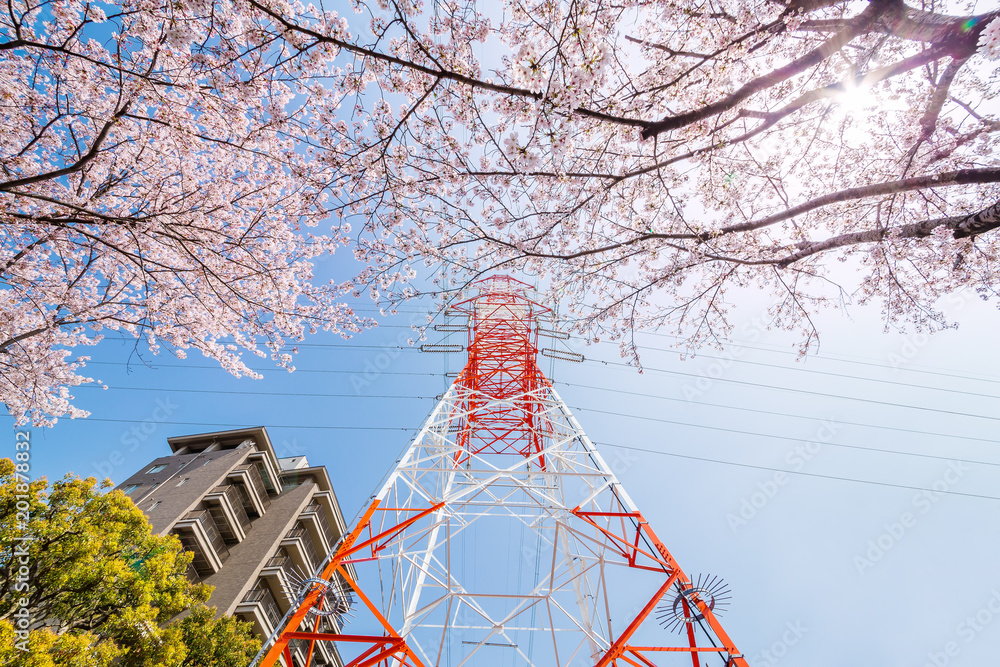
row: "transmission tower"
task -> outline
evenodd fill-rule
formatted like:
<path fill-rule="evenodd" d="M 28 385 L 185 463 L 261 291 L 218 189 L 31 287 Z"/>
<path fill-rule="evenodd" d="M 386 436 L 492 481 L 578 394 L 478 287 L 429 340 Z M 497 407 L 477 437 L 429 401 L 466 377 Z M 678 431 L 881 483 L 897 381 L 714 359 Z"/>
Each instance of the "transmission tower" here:
<path fill-rule="evenodd" d="M 724 584 L 713 578 L 691 580 L 660 541 L 537 364 L 539 321 L 549 310 L 531 300 L 529 286 L 505 276 L 477 282 L 478 295 L 450 308 L 468 317 L 468 361 L 349 534 L 341 539 L 314 577 L 305 579 L 282 627 L 266 643 L 255 665 L 292 664 L 290 646 L 311 662 L 315 642 L 334 642 L 348 667 L 575 666 L 657 667 L 671 665 L 749 667 L 716 618 L 727 600 Z"/>

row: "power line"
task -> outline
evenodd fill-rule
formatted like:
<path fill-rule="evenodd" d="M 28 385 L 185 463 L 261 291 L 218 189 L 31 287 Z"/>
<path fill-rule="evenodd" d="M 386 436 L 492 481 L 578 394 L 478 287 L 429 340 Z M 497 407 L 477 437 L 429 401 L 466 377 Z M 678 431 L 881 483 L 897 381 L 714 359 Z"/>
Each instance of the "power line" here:
<path fill-rule="evenodd" d="M 136 363 L 126 362 L 100 361 L 88 361 L 86 365 L 138 366 L 146 367 L 155 370 L 160 367 L 192 369 L 225 370 L 219 365 L 173 364 L 174 363 L 140 362 Z M 296 368 L 295 373 L 316 373 L 347 374 L 361 376 L 365 375 L 365 370 L 312 369 Z M 400 375 L 441 377 L 441 372 L 414 372 L 378 370 L 378 375 Z M 256 372 L 264 372 L 283 369 L 278 366 L 264 368 L 250 368 Z"/>
<path fill-rule="evenodd" d="M 842 395 L 751 382 L 727 378 L 712 378 L 718 381 L 826 397 L 848 400 L 948 414 L 994 420 L 1000 420 L 1000 418 L 912 405 L 895 403 Z M 362 370 L 355 371 L 328 369 L 295 368 L 296 373 L 317 373 L 346 374 L 362 376 L 366 373 Z M 221 366 L 189 364 L 156 363 L 152 368 L 162 367 L 177 368 L 204 369 L 208 370 L 221 369 Z M 442 373 L 425 372 L 377 371 L 381 375 L 398 375 L 440 377 Z M 645 370 L 688 377 L 704 377 L 697 374 L 658 368 L 644 367 Z M 630 365 L 618 362 L 589 359 L 585 362 L 632 369 Z M 91 361 L 87 364 L 114 365 L 132 365 L 128 362 Z M 281 369 L 276 367 L 260 368 L 251 367 L 250 370 L 261 373 Z M 921 389 L 922 385 L 905 385 Z M 986 398 L 1000 398 L 984 394 Z M 957 391 L 963 394 L 972 393 Z"/>
<path fill-rule="evenodd" d="M 797 393 L 862 402 L 872 404 L 906 408 L 938 413 L 1000 421 L 1000 417 L 994 417 L 905 404 L 835 394 L 771 385 L 727 378 L 713 378 L 717 381 Z M 690 377 L 702 377 L 695 374 L 656 368 L 645 367 L 643 370 Z M 628 364 L 598 360 L 586 360 L 586 363 L 602 364 L 608 366 L 615 366 L 631 368 Z"/>
<path fill-rule="evenodd" d="M 817 354 L 813 358 L 836 362 L 903 371 L 909 373 L 923 373 L 952 378 L 1000 384 L 1000 379 L 993 379 L 948 373 L 930 369 L 935 367 L 923 366 L 919 368 L 905 367 L 894 368 L 865 357 L 835 356 L 822 357 Z M 382 315 L 382 310 L 366 305 L 354 307 L 348 304 L 354 312 L 373 314 L 389 318 L 406 314 L 424 316 L 431 315 L 435 320 L 445 312 L 435 307 L 421 310 L 405 309 L 397 309 L 395 313 Z M 770 353 L 802 357 L 799 353 L 786 350 L 749 344 L 738 340 L 726 341 L 728 345 Z M 408 346 L 356 346 L 348 343 L 344 344 L 299 343 L 291 346 L 320 348 L 327 347 L 363 347 L 369 349 L 413 349 Z M 414 325 L 378 323 L 374 326 L 362 329 L 358 334 L 362 334 L 376 329 L 403 328 L 412 330 L 413 326 L 428 328 L 433 327 L 433 320 Z M 635 334 L 671 339 L 676 341 L 684 339 L 677 335 L 645 330 L 636 330 Z M 879 382 L 890 382 L 892 381 L 818 371 L 810 369 L 801 369 L 806 371 Z M 661 348 L 653 346 L 638 346 L 653 351 L 685 352 L 677 347 Z M 773 364 L 733 359 L 737 362 L 768 366 Z M 698 353 L 694 355 L 712 359 L 726 359 Z M 926 389 L 940 389 L 919 385 L 909 385 L 922 387 Z M 788 368 L 780 365 L 773 365 L 779 368 Z M 573 337 L 577 340 L 584 340 L 577 336 Z M 611 340 L 602 342 L 611 344 Z"/>
<path fill-rule="evenodd" d="M 796 442 L 804 442 L 805 438 L 800 438 L 747 431 L 722 427 L 688 423 L 657 418 L 623 414 L 615 412 L 573 406 L 572 410 L 584 412 L 592 412 L 617 416 L 632 419 L 665 423 L 676 425 L 727 432 L 742 435 L 747 435 L 778 440 L 784 440 Z M 1000 467 L 1000 463 L 961 459 L 952 457 L 867 447 L 829 442 L 822 442 L 823 446 L 828 446 L 898 455 L 942 460 Z"/>
<path fill-rule="evenodd" d="M 405 400 L 430 400 L 437 397 L 414 395 L 387 395 L 305 392 L 215 390 L 204 390 L 185 388 L 141 387 L 108 386 L 109 389 L 124 390 L 219 394 L 304 397 L 339 398 L 359 398 Z M 858 422 L 837 420 L 843 424 L 933 436 L 996 443 L 1000 442 L 991 439 L 934 432 Z M 670 397 L 567 382 L 558 382 L 560 385 L 670 401 L 684 402 L 680 399 Z M 697 402 L 698 405 L 800 419 L 812 419 L 806 416 L 739 406 L 702 402 Z M 394 374 L 409 375 L 441 376 L 439 373 L 412 373 L 398 372 Z M 322 369 L 318 369 L 314 372 L 346 373 L 350 372 Z M 902 404 L 890 404 L 908 408 L 935 410 Z M 85 389 L 104 389 L 95 385 L 79 385 Z M 992 419 L 984 416 L 961 413 L 954 414 Z M 632 414 L 631 418 L 650 419 Z M 216 368 L 213 366 L 200 366 L 197 368 Z M 850 398 L 833 395 L 829 395 L 833 397 Z M 590 410 L 596 412 L 603 412 L 599 410 Z"/>
<path fill-rule="evenodd" d="M 952 434 L 947 434 L 883 425 L 849 421 L 838 418 L 837 422 L 841 424 L 924 435 L 987 442 L 995 444 L 1000 444 L 999 440 Z M 560 381 L 553 383 L 558 385 L 588 389 L 613 393 L 638 396 L 659 400 L 664 400 L 682 403 L 689 402 L 678 398 L 615 389 Z M 736 410 L 761 414 L 808 420 L 816 419 L 810 416 L 737 406 L 698 401 L 695 405 Z"/>
<path fill-rule="evenodd" d="M 720 381 L 772 389 L 854 401 L 968 417 L 992 420 L 1000 420 L 1000 418 L 940 409 L 847 396 L 724 378 L 719 378 Z M 197 391 L 205 393 L 259 394 L 263 395 L 290 396 L 349 397 L 354 396 L 349 394 L 296 393 L 276 392 L 243 392 L 232 390 L 220 390 L 216 391 L 173 389 L 170 391 Z M 943 437 L 984 440 L 967 436 L 949 436 L 944 434 L 851 422 L 843 422 L 854 425 L 912 432 Z M 666 400 L 680 400 L 669 397 L 652 396 L 638 392 L 629 392 L 572 383 L 560 383 L 566 385 L 599 390 L 614 391 L 618 393 L 651 397 Z M 706 403 L 701 404 L 711 406 L 784 416 L 797 417 L 789 414 L 755 409 Z M 330 373 L 363 375 L 363 373 L 343 370 L 325 369 L 297 369 L 296 372 L 311 373 Z M 440 377 L 440 373 L 420 372 L 385 371 L 379 374 Z M 159 365 L 180 368 L 214 369 L 219 367 L 207 365 L 161 364 Z M 692 374 L 664 369 L 648 368 L 647 370 L 677 375 L 691 376 Z M 593 363 L 629 367 L 622 363 L 589 360 Z M 113 365 L 120 365 L 126 362 L 90 362 Z M 385 398 L 407 398 L 403 396 L 386 396 Z M 85 388 L 95 388 L 90 385 L 79 385 Z M 138 390 L 153 390 L 149 388 L 134 388 Z M 131 389 L 126 387 L 115 387 L 124 390 Z"/>
<path fill-rule="evenodd" d="M 604 442 L 598 443 L 598 445 L 630 450 L 666 456 L 719 464 L 763 470 L 788 474 L 873 485 L 960 496 L 992 500 L 1000 500 L 1000 497 L 946 490 L 930 489 L 914 486 L 845 477 L 800 471 L 796 471 L 759 465 L 734 462 L 674 453 Z M 957 462 L 957 459 L 949 459 Z"/>
<path fill-rule="evenodd" d="M 308 397 L 339 398 L 364 398 L 387 399 L 423 400 L 435 400 L 435 396 L 403 395 L 382 395 L 327 393 L 295 392 L 261 392 L 230 390 L 205 390 L 186 388 L 140 387 L 125 387 L 108 385 L 108 389 L 128 391 L 147 391 L 193 393 L 220 394 L 252 395 L 269 396 Z M 99 389 L 103 388 L 96 385 L 81 385 L 80 388 L 93 389 Z"/>
<path fill-rule="evenodd" d="M 275 396 L 357 398 L 400 399 L 411 399 L 430 400 L 437 397 L 397 395 L 376 395 L 362 396 L 347 394 L 264 392 L 159 388 L 151 387 L 109 387 L 113 389 L 128 390 L 172 392 Z M 778 440 L 801 442 L 802 438 L 698 424 L 638 415 L 634 415 L 579 406 L 574 406 L 573 410 L 616 416 L 624 418 L 706 429 Z M 1000 466 L 1000 463 L 969 460 L 940 456 L 828 442 L 824 444 L 829 446 L 914 457 L 944 460 L 954 460 L 969 463 L 994 466 Z M 400 430 L 392 427 L 381 427 L 287 426 L 291 428 L 321 428 L 357 430 L 367 429 L 378 430 Z M 907 429 L 897 429 L 918 434 L 946 437 L 960 437 Z M 143 420 L 115 420 L 94 418 L 87 421 L 114 421 L 139 423 Z M 160 422 L 175 424 L 208 425 L 188 422 Z M 968 437 L 970 439 L 996 443 L 997 441 Z M 767 411 L 750 410 L 756 412 Z"/>
<path fill-rule="evenodd" d="M 824 371 L 816 369 L 786 366 L 779 364 L 739 359 L 734 356 L 722 357 L 696 352 L 689 355 L 693 358 L 701 358 L 745 364 L 806 372 L 824 375 L 922 388 L 930 390 L 947 391 L 980 396 L 978 392 L 967 392 L 923 385 L 917 385 L 897 381 Z M 847 358 L 825 357 L 810 357 L 820 360 L 854 364 L 883 369 L 900 370 L 912 373 L 921 373 L 958 379 L 1000 384 L 1000 379 L 980 378 L 969 376 L 915 368 L 897 368 L 870 361 L 864 361 Z M 732 341 L 731 346 L 777 354 L 800 356 L 797 353 L 744 344 L 738 341 Z M 657 352 L 669 352 L 686 353 L 685 349 L 674 347 L 658 347 L 650 345 L 636 345 L 636 349 Z M 636 334 L 668 338 L 678 340 L 676 336 L 649 331 L 637 331 Z M 602 345 L 613 345 L 614 341 L 601 341 Z M 579 336 L 573 336 L 571 340 L 584 341 Z M 1000 399 L 999 396 L 987 396 Z"/>
<path fill-rule="evenodd" d="M 125 391 L 146 391 L 215 394 L 334 398 L 353 398 L 403 400 L 436 400 L 436 396 L 356 394 L 305 392 L 263 392 L 228 390 L 206 390 L 186 388 L 144 387 L 131 387 L 109 386 L 109 389 Z M 660 422 L 692 427 L 732 432 L 784 440 L 800 441 L 801 438 L 751 432 L 636 415 L 632 415 L 584 407 L 573 407 L 577 410 L 619 416 L 626 418 Z M 837 423 L 841 424 L 897 431 L 928 436 L 969 440 L 999 444 L 1000 441 L 970 436 L 958 435 L 847 421 L 838 419 Z M 703 405 L 769 415 L 811 420 L 815 418 L 805 416 L 743 407 L 706 403 L 699 403 Z M 679 398 L 646 395 L 639 392 L 632 392 L 561 382 L 561 385 L 633 395 L 680 402 Z M 874 451 L 912 455 L 908 453 L 835 444 L 837 446 Z M 93 385 L 82 385 L 81 388 L 92 389 L 101 389 Z"/>
<path fill-rule="evenodd" d="M 778 369 L 869 382 L 873 382 L 926 390 L 988 398 L 1000 399 L 999 395 L 917 384 L 893 380 L 826 371 L 816 369 L 784 366 L 779 364 L 703 354 L 697 354 L 702 358 Z M 415 351 L 416 347 L 387 344 L 313 343 L 299 343 L 297 347 L 346 351 L 350 350 Z M 930 374 L 977 382 L 1000 383 L 998 380 L 912 369 L 901 369 L 909 372 Z M 140 364 L 151 367 L 165 367 L 211 369 L 222 367 L 212 366 L 144 362 Z M 693 377 L 704 377 L 701 375 L 643 366 L 644 370 L 649 370 Z M 641 349 L 657 352 L 682 352 L 676 348 L 663 348 L 651 346 L 636 346 Z M 308 373 L 322 372 L 339 373 L 359 373 L 363 371 L 345 371 L 310 369 L 296 369 L 296 371 Z M 592 359 L 587 362 L 599 363 L 634 369 L 633 365 Z M 121 365 L 127 362 L 90 361 L 86 364 Z M 256 372 L 265 372 L 281 368 L 279 365 L 265 368 L 250 368 Z M 861 364 L 879 368 L 889 368 L 883 365 L 871 363 L 850 361 L 850 363 Z M 399 373 L 413 375 L 441 375 L 438 373 Z M 768 352 L 780 353 L 779 351 L 762 348 L 750 348 Z M 723 378 L 710 378 L 722 381 L 739 382 Z M 649 332 L 641 332 L 651 335 L 666 336 Z M 828 359 L 835 361 L 849 361 L 849 360 Z"/>
<path fill-rule="evenodd" d="M 873 378 L 814 369 L 790 367 L 777 364 L 726 357 L 721 357 L 699 354 L 698 357 L 729 362 L 780 369 L 850 379 L 881 383 L 935 391 L 969 395 L 988 398 L 1000 398 L 1000 396 L 969 391 L 915 384 L 911 383 L 879 378 Z M 656 348 L 639 345 L 639 349 L 646 349 L 655 351 L 668 352 L 677 351 L 666 348 Z M 994 380 L 979 380 L 975 378 L 962 378 L 968 380 L 990 382 L 998 382 Z"/>
<path fill-rule="evenodd" d="M 937 367 L 927 366 L 922 366 L 918 368 L 902 367 L 894 367 L 861 357 L 839 356 L 822 356 L 816 355 L 810 358 L 836 362 L 868 366 L 879 368 L 903 371 L 910 373 L 920 373 L 1000 384 L 1000 379 L 980 378 L 943 372 L 936 370 L 927 370 Z M 801 357 L 798 353 L 785 350 L 751 345 L 737 341 L 730 341 L 731 345 L 764 352 Z M 636 332 L 637 334 L 682 340 L 674 335 L 642 330 Z M 685 352 L 681 348 L 667 348 L 667 351 Z M 703 356 L 699 354 L 695 356 Z"/>
<path fill-rule="evenodd" d="M 96 422 L 125 423 L 135 424 L 147 421 L 154 421 L 158 424 L 195 426 L 221 427 L 247 429 L 247 423 L 217 423 L 152 420 L 130 419 L 98 418 L 88 417 L 79 421 Z M 306 425 L 272 424 L 268 424 L 268 428 L 312 429 L 321 430 L 359 430 L 415 432 L 417 429 L 401 427 L 357 426 L 336 426 L 322 425 L 318 426 Z"/>
<path fill-rule="evenodd" d="M 816 354 L 813 358 L 842 363 L 847 363 L 903 371 L 911 373 L 925 373 L 935 375 L 1000 384 L 1000 379 L 988 379 L 942 372 L 938 370 L 929 370 L 937 367 L 922 365 L 918 368 L 904 367 L 894 368 L 871 358 L 847 355 L 829 356 L 820 356 Z M 766 352 L 790 356 L 801 357 L 799 353 L 773 347 L 754 345 L 737 340 L 729 340 L 725 344 Z M 684 340 L 681 336 L 646 330 L 636 330 L 635 334 L 667 338 L 678 341 Z M 438 314 L 434 310 L 398 310 L 396 314 Z M 377 308 L 353 308 L 354 311 L 381 314 Z M 398 327 L 410 328 L 409 325 L 380 325 L 371 328 Z M 684 352 L 679 348 L 668 348 L 669 351 Z M 652 349 L 663 349 L 649 346 L 640 346 Z M 579 336 L 573 336 L 578 340 L 582 340 Z M 602 341 L 610 344 L 612 341 Z"/>

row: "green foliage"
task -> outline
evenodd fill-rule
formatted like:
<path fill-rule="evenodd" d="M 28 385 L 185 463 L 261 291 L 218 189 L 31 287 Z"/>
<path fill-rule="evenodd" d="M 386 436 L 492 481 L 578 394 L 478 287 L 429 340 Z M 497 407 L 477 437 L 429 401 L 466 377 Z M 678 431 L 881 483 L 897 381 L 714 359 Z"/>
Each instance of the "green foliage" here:
<path fill-rule="evenodd" d="M 260 648 L 260 641 L 252 635 L 250 624 L 231 617 L 213 618 L 214 608 L 210 609 L 202 605 L 197 607 L 179 623 L 185 645 L 188 651 L 183 667 L 245 667 Z"/>
<path fill-rule="evenodd" d="M 260 646 L 245 622 L 230 618 L 214 619 L 214 610 L 204 606 L 212 588 L 187 581 L 186 570 L 193 556 L 183 551 L 176 537 L 154 535 L 144 514 L 121 491 L 101 492 L 112 484 L 68 475 L 50 487 L 44 477 L 27 484 L 16 479 L 11 460 L 0 458 L 0 664 L 15 667 L 187 667 L 233 667 L 246 664 Z M 14 614 L 26 598 L 33 625 L 27 651 L 18 650 Z M 27 546 L 27 558 L 15 551 L 15 545 Z M 28 502 L 28 523 L 18 514 Z M 191 610 L 184 619 L 171 621 L 177 614 Z M 20 570 L 26 560 L 27 578 Z"/>
<path fill-rule="evenodd" d="M 12 667 L 114 667 L 116 658 L 123 656 L 124 650 L 109 641 L 102 641 L 92 633 L 75 631 L 58 635 L 50 629 L 45 628 L 32 630 L 29 638 L 27 651 L 21 651 L 15 647 L 16 638 L 13 626 L 7 621 L 0 621 L 0 664 Z"/>

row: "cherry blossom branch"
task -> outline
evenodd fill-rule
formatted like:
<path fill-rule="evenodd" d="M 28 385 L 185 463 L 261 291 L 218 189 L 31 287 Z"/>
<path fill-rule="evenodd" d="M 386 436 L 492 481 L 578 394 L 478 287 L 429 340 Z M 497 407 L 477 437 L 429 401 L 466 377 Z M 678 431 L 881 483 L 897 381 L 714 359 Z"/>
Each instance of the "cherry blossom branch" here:
<path fill-rule="evenodd" d="M 80 171 L 99 154 L 101 148 L 112 128 L 127 112 L 131 104 L 130 100 L 124 104 L 103 126 L 93 141 L 88 151 L 73 164 L 61 169 L 50 172 L 8 181 L 0 182 L 0 191 L 8 191 L 21 186 L 54 179 Z"/>
<path fill-rule="evenodd" d="M 0 268 L 0 275 L 3 275 L 6 271 L 29 253 L 35 248 L 49 240 L 49 236 L 43 236 L 36 239 L 20 250 L 3 264 Z"/>
<path fill-rule="evenodd" d="M 658 50 L 668 54 L 670 56 L 676 56 L 693 58 L 697 58 L 705 60 L 710 60 L 715 58 L 719 55 L 718 53 L 710 54 L 701 53 L 670 49 L 666 45 L 654 43 L 649 41 L 636 38 L 630 35 L 626 35 L 625 39 L 630 42 Z"/>
<path fill-rule="evenodd" d="M 489 91 L 513 96 L 541 101 L 546 98 L 543 93 L 487 81 L 442 68 L 433 68 L 389 54 L 360 46 L 351 42 L 333 37 L 289 21 L 280 14 L 266 7 L 256 0 L 250 0 L 250 4 L 266 14 L 289 30 L 293 30 L 308 36 L 319 43 L 328 43 L 346 51 L 433 77 L 455 82 L 477 90 Z M 578 107 L 572 111 L 582 116 L 616 124 L 635 127 L 645 127 L 648 123 L 642 120 L 616 116 L 584 107 Z"/>
<path fill-rule="evenodd" d="M 757 92 L 770 88 L 822 62 L 841 49 L 866 29 L 878 16 L 879 3 L 873 1 L 864 11 L 852 20 L 850 24 L 816 48 L 786 65 L 745 84 L 740 88 L 717 102 L 707 104 L 695 110 L 664 118 L 646 125 L 640 135 L 642 139 L 649 139 L 668 131 L 684 127 L 731 109 Z"/>
<path fill-rule="evenodd" d="M 568 253 L 557 253 L 528 250 L 522 245 L 491 236 L 485 236 L 481 239 L 517 251 L 526 257 L 569 261 L 595 255 L 603 254 L 647 241 L 662 240 L 691 240 L 705 242 L 736 233 L 757 230 L 797 216 L 819 208 L 842 202 L 933 187 L 983 183 L 1000 182 L 1000 169 L 965 169 L 941 174 L 924 176 L 848 189 L 817 198 L 760 220 L 743 223 L 705 232 L 667 233 L 644 233 L 622 241 Z M 774 261 L 759 262 L 769 264 Z"/>
<path fill-rule="evenodd" d="M 647 125 L 641 132 L 641 138 L 648 139 L 668 131 L 678 129 L 732 109 L 741 102 L 758 92 L 772 87 L 826 60 L 857 37 L 880 28 L 889 34 L 911 40 L 931 43 L 938 58 L 949 54 L 963 63 L 976 51 L 979 34 L 990 21 L 1000 15 L 1000 11 L 969 17 L 944 16 L 906 7 L 901 0 L 872 0 L 862 13 L 849 20 L 838 20 L 841 25 L 837 33 L 815 49 L 788 64 L 746 84 L 720 101 L 702 106 L 696 110 L 667 117 Z"/>
<path fill-rule="evenodd" d="M 893 227 L 868 230 L 839 235 L 819 242 L 804 244 L 797 252 L 777 260 L 758 262 L 762 264 L 774 264 L 783 268 L 810 256 L 833 249 L 860 244 L 878 243 L 891 238 L 909 239 L 929 237 L 937 227 L 942 227 L 951 230 L 954 238 L 965 238 L 987 232 L 1000 227 L 1000 201 L 974 214 L 966 216 L 953 216 Z"/>
<path fill-rule="evenodd" d="M 797 216 L 810 211 L 836 203 L 867 198 L 875 196 L 944 186 L 1000 182 L 1000 169 L 963 169 L 939 174 L 927 175 L 851 188 L 818 197 L 776 214 L 757 220 L 721 228 L 717 231 L 705 233 L 703 237 L 708 238 L 739 232 L 757 230 Z"/>

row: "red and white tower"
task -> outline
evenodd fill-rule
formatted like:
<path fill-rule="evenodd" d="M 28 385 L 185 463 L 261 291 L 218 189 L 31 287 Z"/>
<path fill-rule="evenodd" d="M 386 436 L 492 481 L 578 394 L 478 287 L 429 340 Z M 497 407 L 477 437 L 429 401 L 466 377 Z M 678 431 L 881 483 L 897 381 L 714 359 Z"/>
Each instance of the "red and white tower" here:
<path fill-rule="evenodd" d="M 305 580 L 296 602 L 254 663 L 263 667 L 292 662 L 288 643 L 303 644 L 309 661 L 316 641 L 334 641 L 347 667 L 439 667 L 524 665 L 533 667 L 711 665 L 747 667 L 747 663 L 716 619 L 722 596 L 716 586 L 689 578 L 659 539 L 538 366 L 538 319 L 549 311 L 529 298 L 529 286 L 505 276 L 477 282 L 478 295 L 451 307 L 469 318 L 468 362 L 352 529 L 338 544 L 314 577 Z M 329 633 L 331 617 L 345 624 L 340 634 Z"/>

